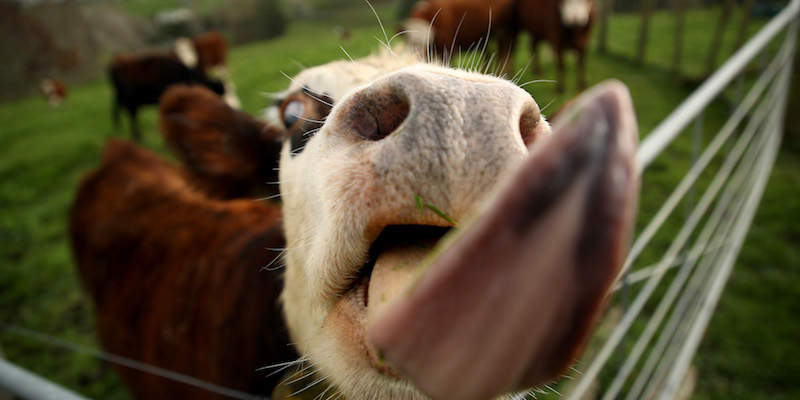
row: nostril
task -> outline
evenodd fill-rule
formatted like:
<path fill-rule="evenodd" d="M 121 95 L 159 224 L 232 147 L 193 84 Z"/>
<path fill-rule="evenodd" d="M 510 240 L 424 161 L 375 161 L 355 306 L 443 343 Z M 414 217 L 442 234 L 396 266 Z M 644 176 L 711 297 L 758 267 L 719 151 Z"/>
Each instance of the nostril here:
<path fill-rule="evenodd" d="M 355 98 L 351 116 L 351 123 L 358 134 L 364 139 L 376 141 L 387 137 L 398 129 L 408 115 L 410 106 L 408 99 L 402 94 L 392 90 L 375 91 L 363 92 Z"/>
<path fill-rule="evenodd" d="M 530 102 L 527 102 L 523 108 L 520 118 L 519 125 L 520 132 L 524 143 L 527 147 L 536 140 L 540 130 L 536 130 L 541 119 L 541 114 L 537 103 L 531 100 Z"/>

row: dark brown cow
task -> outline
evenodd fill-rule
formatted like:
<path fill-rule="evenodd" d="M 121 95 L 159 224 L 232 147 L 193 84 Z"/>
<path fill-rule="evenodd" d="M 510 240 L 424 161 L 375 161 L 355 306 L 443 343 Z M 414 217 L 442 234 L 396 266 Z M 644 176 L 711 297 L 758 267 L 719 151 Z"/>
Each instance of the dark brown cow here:
<path fill-rule="evenodd" d="M 274 176 L 283 132 L 227 107 L 222 100 L 203 87 L 173 86 L 162 96 L 160 125 L 167 142 L 185 166 L 177 167 L 133 144 L 117 140 L 108 142 L 101 165 L 82 180 L 71 213 L 71 239 L 78 272 L 96 308 L 96 326 L 105 351 L 194 377 L 227 388 L 255 394 L 269 394 L 280 377 L 258 369 L 297 358 L 287 336 L 277 299 L 282 287 L 279 255 L 284 243 L 280 210 L 274 203 L 229 197 L 259 193 Z M 134 396 L 140 399 L 218 399 L 226 396 L 121 366 L 117 369 Z M 320 124 L 296 118 L 289 131 L 297 137 Z M 323 105 L 306 109 L 314 119 L 322 120 L 331 106 Z M 307 102 L 308 97 L 298 92 L 286 100 Z"/>
<path fill-rule="evenodd" d="M 140 141 L 141 137 L 137 120 L 137 112 L 140 105 L 157 104 L 161 96 L 170 85 L 178 83 L 191 84 L 202 84 L 220 95 L 224 94 L 225 88 L 222 82 L 210 78 L 202 71 L 196 68 L 191 68 L 184 64 L 175 53 L 159 51 L 148 51 L 129 54 L 120 54 L 115 56 L 109 68 L 109 76 L 114 89 L 113 114 L 115 127 L 119 127 L 119 115 L 121 107 L 125 108 L 129 115 L 132 134 L 135 140 Z"/>
<path fill-rule="evenodd" d="M 535 74 L 540 76 L 542 72 L 537 53 L 539 42 L 544 41 L 550 42 L 557 65 L 557 90 L 564 91 L 564 52 L 571 49 L 576 51 L 578 67 L 578 87 L 581 91 L 586 87 L 585 68 L 585 56 L 594 17 L 595 7 L 593 0 L 518 0 L 518 8 L 516 13 L 520 29 L 527 32 L 531 35 L 534 69 Z"/>
<path fill-rule="evenodd" d="M 227 64 L 227 45 L 225 40 L 219 31 L 209 31 L 207 33 L 193 37 L 191 41 L 197 54 L 198 60 L 198 66 L 203 70 L 207 72 L 216 67 L 225 67 Z"/>
<path fill-rule="evenodd" d="M 496 39 L 498 43 L 498 61 L 501 68 L 506 71 L 510 70 L 510 56 L 516 32 L 514 25 L 513 0 L 494 0 L 490 1 L 472 0 L 435 0 L 433 1 L 421 1 L 415 5 L 406 24 L 407 34 L 410 42 L 420 50 L 427 51 L 444 60 L 450 60 L 455 53 L 480 46 L 485 46 L 486 39 Z"/>
<path fill-rule="evenodd" d="M 191 186 L 182 171 L 142 148 L 124 141 L 112 140 L 107 145 L 102 164 L 88 175 L 80 185 L 71 216 L 71 238 L 76 263 L 84 285 L 95 305 L 97 328 L 102 345 L 109 352 L 198 378 L 225 387 L 253 393 L 269 393 L 277 379 L 257 369 L 294 358 L 293 348 L 289 347 L 277 298 L 281 288 L 280 272 L 265 268 L 277 257 L 284 242 L 279 208 L 268 203 L 245 200 L 213 200 Z M 228 398 L 208 391 L 128 368 L 117 367 L 129 390 L 139 399 L 205 399 Z"/>

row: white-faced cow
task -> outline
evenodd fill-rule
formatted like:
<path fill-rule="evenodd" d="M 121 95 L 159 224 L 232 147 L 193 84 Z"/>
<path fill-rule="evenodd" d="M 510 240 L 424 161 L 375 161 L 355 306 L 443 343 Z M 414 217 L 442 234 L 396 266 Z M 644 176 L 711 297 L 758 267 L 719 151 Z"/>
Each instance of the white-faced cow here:
<path fill-rule="evenodd" d="M 577 58 L 577 77 L 578 89 L 582 90 L 586 87 L 585 68 L 585 58 L 595 12 L 595 0 L 518 0 L 516 15 L 518 19 L 518 25 L 521 30 L 530 34 L 532 47 L 534 71 L 537 75 L 541 75 L 540 56 L 537 54 L 540 42 L 545 41 L 549 43 L 556 61 L 557 71 L 557 91 L 564 91 L 565 65 L 564 57 L 567 50 L 574 50 Z"/>
<path fill-rule="evenodd" d="M 486 399 L 545 383 L 558 376 L 576 360 L 624 258 L 636 197 L 635 147 L 636 126 L 628 93 L 620 83 L 607 83 L 587 93 L 551 128 L 530 94 L 504 79 L 426 64 L 389 54 L 355 62 L 335 63 L 302 72 L 283 96 L 279 112 L 288 129 L 280 159 L 281 216 L 265 204 L 210 200 L 187 189 L 185 183 L 134 150 L 114 148 L 78 193 L 72 225 L 81 272 L 108 318 L 102 319 L 118 346 L 148 340 L 146 356 L 172 367 L 186 361 L 191 372 L 208 363 L 218 369 L 247 344 L 297 350 L 299 368 L 315 378 L 296 390 L 314 390 L 313 396 L 358 399 Z M 270 283 L 257 284 L 265 258 L 277 244 L 273 239 L 281 219 L 286 241 L 282 257 L 282 290 Z M 249 311 L 275 304 L 279 298 L 289 339 L 265 333 L 259 317 L 276 324 L 273 312 L 261 317 Z M 122 307 L 148 327 L 146 331 L 122 329 L 115 307 Z M 136 382 L 142 399 L 159 389 L 156 382 Z M 250 331 L 236 331 L 250 318 Z M 159 183 L 159 176 L 169 176 L 169 183 Z M 134 163 L 119 161 L 125 153 Z M 160 357 L 157 348 L 174 355 Z"/>

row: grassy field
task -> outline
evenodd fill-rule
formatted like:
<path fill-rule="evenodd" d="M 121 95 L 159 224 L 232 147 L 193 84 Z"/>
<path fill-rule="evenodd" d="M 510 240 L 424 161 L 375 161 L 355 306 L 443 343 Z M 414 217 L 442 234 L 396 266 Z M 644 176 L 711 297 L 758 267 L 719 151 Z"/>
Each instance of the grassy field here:
<path fill-rule="evenodd" d="M 83 345 L 96 346 L 89 302 L 83 295 L 73 271 L 66 230 L 66 218 L 79 178 L 97 163 L 105 139 L 127 135 L 127 128 L 115 132 L 110 120 L 110 88 L 104 80 L 71 88 L 70 97 L 64 108 L 52 110 L 37 96 L 0 105 L 0 318 L 0 323 L 27 328 Z M 728 287 L 695 361 L 701 375 L 695 399 L 800 399 L 800 300 L 800 227 L 795 223 L 800 217 L 800 143 L 797 138 L 788 138 L 781 152 L 763 202 Z M 229 62 L 245 110 L 256 115 L 269 103 L 265 93 L 279 91 L 289 83 L 284 73 L 291 76 L 304 67 L 346 57 L 340 45 L 353 57 L 363 56 L 378 47 L 375 37 L 384 37 L 369 8 L 356 1 L 354 7 L 325 10 L 317 20 L 293 22 L 284 38 L 233 48 Z M 631 88 L 642 134 L 646 134 L 692 91 L 670 72 L 673 20 L 665 13 L 654 18 L 648 57 L 643 66 L 631 62 L 639 20 L 634 15 L 619 15 L 612 18 L 608 54 L 589 54 L 588 79 L 591 84 L 609 78 L 619 78 Z M 127 395 L 108 365 L 89 356 L 42 344 L 10 331 L 0 330 L 0 346 L 8 359 L 95 399 L 127 399 Z M 717 10 L 694 11 L 687 17 L 687 47 L 683 69 L 692 78 L 704 69 L 705 55 Z M 669 184 L 681 176 L 685 167 L 688 143 L 677 143 L 674 162 L 660 162 L 656 172 L 647 174 L 642 200 L 642 217 L 663 200 Z M 552 83 L 537 83 L 526 86 L 541 105 L 549 104 L 544 113 L 555 111 L 574 93 L 574 76 L 567 75 L 567 94 L 557 94 Z M 146 146 L 166 154 L 155 129 L 156 112 L 152 108 L 140 113 Z M 717 126 L 728 111 L 724 104 L 715 104 L 705 116 L 708 127 Z M 520 42 L 514 66 L 522 68 L 532 56 L 525 40 Z M 348 24 L 353 38 L 341 44 L 331 31 L 338 24 Z M 388 4 L 377 7 L 382 18 L 390 27 L 394 26 L 394 6 Z M 542 48 L 546 80 L 555 76 L 547 49 Z M 721 51 L 730 55 L 736 17 Z M 521 81 L 535 79 L 528 70 Z"/>

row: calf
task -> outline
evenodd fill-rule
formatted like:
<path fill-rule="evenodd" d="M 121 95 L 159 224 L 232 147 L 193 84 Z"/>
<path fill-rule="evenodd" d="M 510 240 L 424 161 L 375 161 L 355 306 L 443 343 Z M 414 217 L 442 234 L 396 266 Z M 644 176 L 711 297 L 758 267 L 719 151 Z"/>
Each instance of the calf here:
<path fill-rule="evenodd" d="M 585 57 L 595 13 L 595 7 L 594 0 L 518 0 L 516 15 L 518 19 L 519 28 L 531 35 L 534 71 L 537 75 L 541 75 L 541 68 L 537 54 L 540 41 L 547 41 L 550 45 L 557 62 L 557 90 L 563 92 L 564 88 L 565 74 L 564 52 L 571 49 L 576 51 L 578 68 L 577 75 L 578 89 L 582 90 L 586 87 L 585 68 Z"/>
<path fill-rule="evenodd" d="M 280 209 L 268 203 L 245 200 L 214 200 L 192 187 L 182 171 L 132 143 L 114 140 L 107 144 L 101 165 L 85 177 L 79 186 L 71 214 L 70 227 L 73 253 L 81 279 L 95 306 L 97 330 L 103 347 L 109 352 L 190 376 L 231 389 L 267 395 L 277 379 L 259 371 L 259 367 L 287 361 L 297 356 L 288 344 L 277 298 L 281 288 L 281 272 L 269 267 L 284 244 Z M 118 365 L 116 369 L 137 399 L 221 399 L 229 397 Z"/>
<path fill-rule="evenodd" d="M 578 101 L 552 133 L 530 94 L 504 79 L 422 64 L 399 69 L 393 65 L 390 72 L 339 97 L 323 126 L 299 148 L 287 137 L 281 160 L 280 180 L 287 248 L 283 308 L 291 337 L 320 386 L 328 385 L 327 393 L 361 399 L 483 399 L 549 382 L 574 363 L 624 259 L 636 200 L 635 144 L 636 126 L 628 93 L 620 83 L 605 84 Z M 304 89 L 316 93 L 331 93 L 327 79 L 304 79 L 320 85 Z"/>
<path fill-rule="evenodd" d="M 166 91 L 160 105 L 160 127 L 170 148 L 184 165 L 178 168 L 136 145 L 112 139 L 107 145 L 101 165 L 87 175 L 78 188 L 70 216 L 71 243 L 78 272 L 95 306 L 97 328 L 103 347 L 110 352 L 196 378 L 229 389 L 256 394 L 269 394 L 279 378 L 258 369 L 297 358 L 287 336 L 277 300 L 281 290 L 280 250 L 284 245 L 279 207 L 272 203 L 230 198 L 241 196 L 265 195 L 262 188 L 275 188 L 275 170 L 283 132 L 229 107 L 205 87 L 175 85 Z M 213 399 L 229 398 L 219 393 L 187 385 L 118 365 L 118 371 L 133 394 L 139 399 L 180 398 Z M 316 123 L 299 119 L 288 132 L 301 138 L 304 130 L 315 129 Z M 305 110 L 310 119 L 323 119 L 329 107 L 323 106 Z M 289 101 L 305 101 L 304 96 L 295 94 Z"/>
<path fill-rule="evenodd" d="M 40 90 L 47 100 L 49 105 L 54 108 L 59 108 L 67 96 L 67 86 L 62 80 L 47 78 L 41 81 L 39 88 Z"/>
<path fill-rule="evenodd" d="M 477 49 L 481 42 L 485 42 L 490 39 L 496 39 L 498 43 L 498 62 L 503 72 L 511 71 L 511 52 L 516 33 L 513 0 L 494 0 L 490 1 L 470 0 L 425 0 L 416 4 L 405 24 L 410 45 L 423 54 L 434 55 L 443 60 L 449 61 L 455 53 L 469 49 Z"/>

